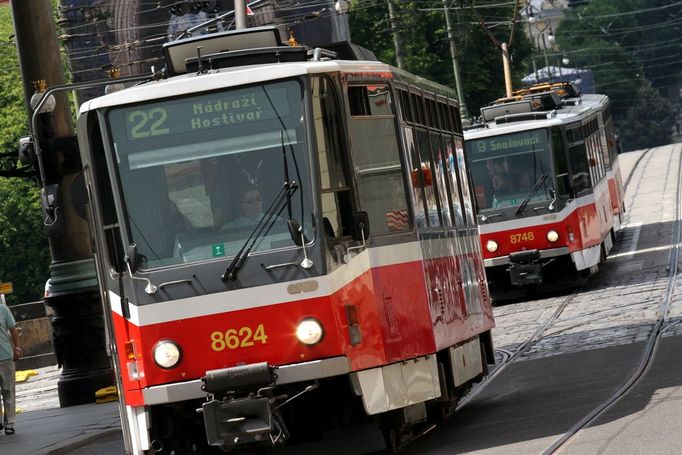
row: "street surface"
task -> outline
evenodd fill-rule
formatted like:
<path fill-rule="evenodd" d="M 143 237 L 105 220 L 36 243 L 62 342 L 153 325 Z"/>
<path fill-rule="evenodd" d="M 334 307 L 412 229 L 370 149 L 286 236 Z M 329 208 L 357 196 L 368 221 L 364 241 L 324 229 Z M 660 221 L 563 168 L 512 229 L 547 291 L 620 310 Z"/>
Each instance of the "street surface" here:
<path fill-rule="evenodd" d="M 605 265 L 573 296 L 567 293 L 530 301 L 502 305 L 495 308 L 496 327 L 493 332 L 497 361 L 501 362 L 531 338 L 564 305 L 563 311 L 540 333 L 527 351 L 481 387 L 455 416 L 401 450 L 405 454 L 498 454 L 513 455 L 542 454 L 566 432 L 624 384 L 627 378 L 640 364 L 647 340 L 661 311 L 667 290 L 672 286 L 671 305 L 653 363 L 636 386 L 560 449 L 561 454 L 679 454 L 682 450 L 682 407 L 682 370 L 680 359 L 682 346 L 682 278 L 678 275 L 671 283 L 668 278 L 677 220 L 677 191 L 680 184 L 679 166 L 682 153 L 682 143 L 655 149 L 644 156 L 635 169 L 627 189 L 624 227 Z M 56 393 L 57 368 L 49 368 L 19 386 L 18 407 L 24 412 L 57 405 Z M 123 453 L 121 438 L 108 438 L 74 452 L 78 455 L 94 453 L 105 455 Z M 625 182 L 643 151 L 620 154 L 621 173 Z"/>

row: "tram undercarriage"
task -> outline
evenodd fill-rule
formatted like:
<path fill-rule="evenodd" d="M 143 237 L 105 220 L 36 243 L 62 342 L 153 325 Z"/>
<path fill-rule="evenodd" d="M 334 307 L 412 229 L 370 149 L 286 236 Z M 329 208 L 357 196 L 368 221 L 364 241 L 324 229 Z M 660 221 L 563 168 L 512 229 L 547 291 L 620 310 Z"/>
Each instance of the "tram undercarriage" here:
<path fill-rule="evenodd" d="M 566 290 L 579 285 L 585 277 L 585 274 L 577 270 L 575 264 L 569 255 L 559 256 L 540 260 L 539 255 L 529 252 L 520 252 L 524 255 L 516 253 L 510 263 L 486 268 L 486 273 L 489 288 L 493 302 L 523 298 L 541 293 L 548 293 Z"/>

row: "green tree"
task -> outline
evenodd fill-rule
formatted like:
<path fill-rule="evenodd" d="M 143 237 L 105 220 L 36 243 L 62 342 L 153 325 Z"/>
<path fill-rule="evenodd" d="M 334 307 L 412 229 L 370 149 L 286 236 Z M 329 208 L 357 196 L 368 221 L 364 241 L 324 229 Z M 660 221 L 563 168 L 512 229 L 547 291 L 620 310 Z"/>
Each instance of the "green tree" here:
<path fill-rule="evenodd" d="M 49 250 L 42 223 L 39 192 L 34 184 L 25 180 L 0 178 L 0 276 L 3 281 L 9 281 L 13 283 L 14 293 L 6 296 L 8 303 L 15 303 L 33 301 L 41 299 L 44 291 L 45 283 L 48 277 L 48 266 L 50 262 Z"/>
<path fill-rule="evenodd" d="M 669 101 L 663 97 L 648 81 L 643 81 L 636 95 L 636 101 L 626 114 L 625 119 L 627 129 L 623 131 L 623 146 L 625 150 L 634 150 L 665 145 L 671 143 L 671 134 L 674 123 L 673 109 Z"/>
<path fill-rule="evenodd" d="M 593 0 L 587 5 L 582 5 L 567 12 L 556 32 L 558 44 L 563 53 L 570 58 L 572 66 L 591 69 L 595 76 L 596 92 L 608 95 L 611 100 L 615 123 L 621 129 L 624 146 L 629 149 L 665 144 L 671 140 L 674 115 L 670 106 L 659 93 L 655 95 L 652 91 L 664 91 L 679 84 L 682 79 L 682 74 L 679 70 L 679 55 L 672 52 L 679 47 L 680 25 L 682 21 L 682 5 L 673 0 Z M 640 125 L 648 123 L 655 110 L 658 126 L 650 128 L 632 128 L 632 121 Z M 632 117 L 637 113 L 643 115 L 642 120 Z"/>
<path fill-rule="evenodd" d="M 405 70 L 454 88 L 455 84 L 443 8 L 440 2 L 396 2 L 396 26 L 399 31 L 405 54 Z M 451 8 L 451 16 L 455 26 L 457 55 L 465 100 L 470 113 L 475 114 L 483 106 L 504 95 L 504 80 L 501 51 L 494 46 L 472 12 L 468 2 Z M 374 51 L 379 60 L 396 65 L 395 51 L 386 2 L 363 2 L 352 0 L 349 20 L 352 41 Z M 526 61 L 530 51 L 530 42 L 517 23 L 511 49 L 514 86 L 519 86 L 521 77 L 529 72 Z M 493 6 L 481 10 L 484 22 L 501 22 L 504 24 L 490 29 L 499 42 L 508 42 L 513 11 L 512 6 Z M 478 1 L 477 5 L 484 3 L 491 5 L 500 3 L 492 0 Z"/>
<path fill-rule="evenodd" d="M 16 171 L 16 149 L 20 137 L 28 134 L 27 114 L 25 109 L 22 84 L 18 83 L 21 79 L 16 48 L 10 37 L 14 35 L 10 7 L 0 6 L 0 143 L 6 155 L 0 167 L 0 281 L 8 281 L 13 283 L 14 293 L 6 296 L 8 303 L 28 302 L 41 299 L 48 276 L 50 257 L 47 240 L 43 227 L 40 204 L 39 189 L 33 180 L 29 179 L 1 177 Z"/>

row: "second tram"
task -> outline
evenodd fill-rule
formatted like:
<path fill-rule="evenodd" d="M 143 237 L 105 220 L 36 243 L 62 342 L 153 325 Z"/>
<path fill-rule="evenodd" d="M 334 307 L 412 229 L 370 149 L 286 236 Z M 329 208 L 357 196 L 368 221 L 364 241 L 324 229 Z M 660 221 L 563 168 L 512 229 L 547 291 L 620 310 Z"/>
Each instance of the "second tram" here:
<path fill-rule="evenodd" d="M 119 379 L 122 421 L 127 453 L 207 453 L 268 448 L 325 437 L 336 429 L 377 423 L 392 450 L 412 427 L 451 410 L 467 388 L 484 375 L 493 356 L 490 330 L 494 326 L 465 161 L 458 105 L 451 90 L 376 61 L 356 57 L 363 52 L 352 45 L 336 47 L 343 60 L 328 50 L 283 46 L 277 28 L 266 27 L 187 38 L 165 44 L 166 76 L 86 102 L 80 108 L 78 135 L 89 194 L 99 276 Z"/>
<path fill-rule="evenodd" d="M 553 287 L 595 271 L 611 249 L 616 233 L 620 228 L 623 210 L 623 188 L 608 97 L 601 95 L 581 94 L 578 87 L 569 83 L 539 84 L 516 92 L 513 96 L 481 109 L 481 121 L 465 130 L 466 154 L 475 192 L 486 272 L 491 292 L 497 298 L 524 296 L 532 289 Z"/>

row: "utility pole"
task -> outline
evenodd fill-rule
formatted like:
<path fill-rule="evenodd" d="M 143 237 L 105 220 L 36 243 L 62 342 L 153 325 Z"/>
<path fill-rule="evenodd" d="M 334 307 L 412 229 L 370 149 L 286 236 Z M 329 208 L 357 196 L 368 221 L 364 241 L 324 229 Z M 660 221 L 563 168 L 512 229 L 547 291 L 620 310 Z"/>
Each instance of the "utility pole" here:
<path fill-rule="evenodd" d="M 38 157 L 43 199 L 43 217 L 52 260 L 49 267 L 50 277 L 46 285 L 44 302 L 53 312 L 53 339 L 57 358 L 62 370 L 58 385 L 59 400 L 62 407 L 86 403 L 95 401 L 95 390 L 114 384 L 113 372 L 106 350 L 104 326 L 88 225 L 85 216 L 85 190 L 80 157 L 73 126 L 71 107 L 67 97 L 63 94 L 55 97 L 54 110 L 38 114 L 37 125 L 32 137 L 39 139 L 43 152 Z M 34 94 L 34 81 L 44 80 L 49 87 L 65 83 L 50 0 L 10 0 L 22 77 L 26 107 L 30 119 L 33 114 L 31 99 Z"/>
<path fill-rule="evenodd" d="M 234 5 L 235 29 L 239 30 L 247 28 L 246 15 L 246 0 L 235 0 Z"/>
<path fill-rule="evenodd" d="M 448 0 L 442 0 L 445 15 L 446 25 L 449 42 L 450 51 L 452 62 L 457 94 L 459 100 L 461 117 L 467 118 L 468 114 L 463 94 L 457 57 L 456 54 L 456 47 L 455 36 L 450 17 L 448 4 Z"/>
<path fill-rule="evenodd" d="M 506 97 L 511 97 L 513 91 L 511 75 L 511 69 L 510 58 L 507 43 L 501 43 L 502 56 L 503 60 L 503 67 L 505 86 L 505 93 Z"/>
<path fill-rule="evenodd" d="M 396 60 L 398 68 L 402 69 L 405 67 L 404 60 L 404 54 L 398 28 L 396 22 L 396 17 L 393 2 L 393 0 L 387 0 L 389 13 L 389 21 L 391 30 L 393 37 L 396 54 Z"/>

